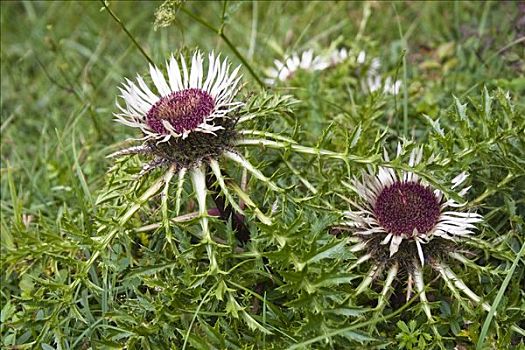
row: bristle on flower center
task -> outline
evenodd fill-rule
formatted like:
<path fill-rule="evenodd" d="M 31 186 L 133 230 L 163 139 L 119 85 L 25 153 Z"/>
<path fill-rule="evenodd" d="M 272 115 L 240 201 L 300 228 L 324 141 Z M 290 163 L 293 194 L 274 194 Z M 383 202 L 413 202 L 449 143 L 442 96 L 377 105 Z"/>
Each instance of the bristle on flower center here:
<path fill-rule="evenodd" d="M 377 198 L 374 209 L 374 212 L 380 224 L 386 231 L 395 235 L 400 235 L 404 234 L 411 238 L 415 228 L 419 234 L 425 234 L 432 230 L 437 223 L 440 215 L 440 203 L 430 188 L 424 186 L 417 182 L 406 182 L 396 181 L 391 185 L 384 188 Z"/>
<path fill-rule="evenodd" d="M 215 101 L 207 92 L 196 88 L 190 88 L 183 90 L 174 92 L 161 98 L 148 112 L 146 118 L 147 124 L 156 132 L 160 134 L 168 134 L 169 132 L 163 124 L 163 121 L 168 122 L 175 132 L 180 134 L 184 132 L 193 130 L 199 125 L 205 121 L 206 117 L 210 116 L 215 106 Z"/>

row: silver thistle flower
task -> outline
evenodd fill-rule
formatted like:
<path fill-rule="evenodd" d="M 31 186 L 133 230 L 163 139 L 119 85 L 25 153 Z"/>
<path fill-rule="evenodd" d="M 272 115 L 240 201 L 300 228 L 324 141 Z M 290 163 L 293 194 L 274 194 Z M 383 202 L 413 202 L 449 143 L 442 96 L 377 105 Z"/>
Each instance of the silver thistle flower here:
<path fill-rule="evenodd" d="M 228 159 L 248 172 L 254 177 L 264 182 L 271 190 L 283 191 L 237 151 L 236 147 L 246 141 L 251 145 L 257 145 L 261 142 L 280 145 L 276 142 L 265 137 L 280 141 L 293 142 L 285 137 L 258 130 L 237 130 L 238 125 L 257 116 L 251 114 L 240 116 L 237 110 L 245 104 L 236 100 L 240 84 L 239 66 L 231 72 L 229 60 L 210 53 L 206 63 L 200 52 L 194 52 L 190 67 L 182 56 L 179 61 L 173 57 L 166 63 L 168 78 L 155 66 L 150 66 L 150 74 L 157 93 L 151 90 L 139 74 L 136 79 L 136 83 L 127 79 L 120 91 L 126 107 L 116 104 L 120 112 L 115 115 L 117 121 L 127 126 L 139 129 L 143 135 L 141 145 L 127 148 L 113 153 L 109 157 L 140 154 L 152 157 L 152 161 L 144 165 L 140 175 L 162 166 L 167 166 L 167 171 L 141 198 L 141 202 L 145 201 L 163 188 L 163 201 L 167 195 L 170 182 L 175 177 L 177 186 L 175 212 L 178 216 L 182 202 L 182 189 L 189 176 L 193 186 L 203 233 L 205 242 L 211 240 L 208 225 L 208 211 L 206 201 L 208 189 L 207 175 L 211 173 L 227 204 L 240 214 L 245 214 L 238 202 L 242 202 L 253 210 L 254 214 L 265 224 L 270 224 L 272 220 L 259 209 L 241 187 L 231 182 L 224 176 L 219 163 L 222 158 Z M 135 204 L 124 217 L 129 218 L 138 208 Z M 243 135 L 256 135 L 260 138 L 246 140 Z M 162 210 L 165 216 L 167 210 Z"/>
<path fill-rule="evenodd" d="M 282 61 L 278 60 L 274 60 L 274 67 L 268 69 L 267 74 L 268 78 L 265 80 L 267 84 L 272 85 L 276 84 L 279 81 L 285 81 L 289 79 L 299 70 L 314 71 L 323 70 L 328 67 L 328 62 L 321 57 L 314 55 L 312 48 L 301 53 L 296 53 L 292 54 L 287 58 Z"/>
<path fill-rule="evenodd" d="M 266 73 L 268 77 L 265 81 L 269 85 L 275 85 L 279 82 L 283 82 L 292 78 L 297 71 L 301 70 L 313 72 L 314 71 L 322 71 L 340 64 L 352 57 L 350 51 L 346 48 L 332 48 L 325 53 L 317 56 L 311 48 L 301 53 L 292 53 L 286 59 L 280 60 L 274 60 L 274 67 L 267 69 Z M 402 83 L 400 80 L 394 80 L 390 77 L 383 79 L 380 73 L 381 62 L 379 58 L 373 58 L 361 82 L 364 91 L 371 93 L 381 91 L 386 94 L 395 95 L 399 93 Z M 363 66 L 366 61 L 366 52 L 360 51 L 355 58 L 355 63 L 359 66 Z"/>
<path fill-rule="evenodd" d="M 481 222 L 482 218 L 479 214 L 450 210 L 463 206 L 452 199 L 444 200 L 444 195 L 440 190 L 434 189 L 416 174 L 409 171 L 403 171 L 399 175 L 390 167 L 379 167 L 377 174 L 371 172 L 363 174 L 362 180 L 354 179 L 353 183 L 363 203 L 355 206 L 358 210 L 346 212 L 346 216 L 350 219 L 349 225 L 356 227 L 356 234 L 363 236 L 384 235 L 380 245 L 389 244 L 389 253 L 390 257 L 397 253 L 403 240 L 413 241 L 417 248 L 418 256 L 422 266 L 425 260 L 422 246 L 435 237 L 439 237 L 449 240 L 454 240 L 459 237 L 471 234 L 475 224 Z M 423 154 L 421 148 L 415 148 L 410 156 L 409 166 L 413 167 L 420 163 Z M 467 173 L 462 173 L 453 179 L 451 189 L 457 189 L 468 177 Z M 467 187 L 459 192 L 459 196 L 464 196 L 471 187 Z M 388 156 L 385 151 L 385 161 L 389 161 Z M 402 151 L 399 145 L 399 153 Z"/>
<path fill-rule="evenodd" d="M 241 102 L 233 101 L 239 89 L 239 82 L 241 78 L 238 74 L 240 66 L 230 72 L 230 64 L 226 58 L 221 62 L 220 57 L 210 53 L 208 59 L 208 69 L 205 77 L 202 53 L 194 52 L 190 69 L 181 55 L 180 63 L 172 56 L 166 64 L 168 72 L 168 82 L 157 67 L 150 65 L 150 74 L 158 94 L 153 93 L 139 74 L 137 78 L 137 84 L 128 79 L 120 90 L 126 106 L 122 108 L 117 101 L 117 106 L 122 113 L 115 114 L 118 122 L 131 127 L 138 128 L 144 133 L 145 139 L 165 142 L 173 138 L 186 138 L 191 132 L 213 133 L 225 128 L 216 121 L 228 117 L 229 113 L 241 106 Z"/>
<path fill-rule="evenodd" d="M 363 172 L 361 179 L 354 178 L 351 186 L 359 196 L 358 202 L 350 201 L 352 209 L 344 213 L 347 220 L 343 223 L 354 233 L 350 240 L 357 243 L 349 249 L 354 252 L 364 252 L 353 265 L 351 269 L 369 260 L 372 265 L 368 273 L 356 290 L 357 295 L 361 293 L 386 269 L 387 275 L 382 292 L 379 297 L 377 309 L 381 310 L 387 302 L 392 283 L 401 271 L 407 275 L 407 301 L 411 296 L 414 284 L 428 319 L 433 320 L 425 291 L 423 275 L 423 266 L 427 262 L 446 283 L 447 287 L 457 296 L 460 290 L 473 302 L 480 303 L 482 299 L 478 296 L 455 274 L 446 261 L 448 257 L 461 261 L 466 261 L 458 248 L 458 243 L 470 234 L 483 219 L 481 215 L 460 210 L 467 203 L 458 203 L 455 199 L 447 198 L 440 190 L 436 189 L 412 171 L 396 171 L 390 167 L 382 166 L 376 171 Z M 461 173 L 452 180 L 451 189 L 458 191 L 458 196 L 465 196 L 470 187 L 460 189 L 468 177 L 467 173 Z M 412 169 L 421 162 L 423 155 L 422 148 L 416 148 L 411 152 L 408 164 Z M 486 303 L 481 304 L 487 312 L 491 306 Z M 402 146 L 398 145 L 397 155 L 402 154 Z M 388 155 L 385 150 L 384 161 L 389 162 Z"/>

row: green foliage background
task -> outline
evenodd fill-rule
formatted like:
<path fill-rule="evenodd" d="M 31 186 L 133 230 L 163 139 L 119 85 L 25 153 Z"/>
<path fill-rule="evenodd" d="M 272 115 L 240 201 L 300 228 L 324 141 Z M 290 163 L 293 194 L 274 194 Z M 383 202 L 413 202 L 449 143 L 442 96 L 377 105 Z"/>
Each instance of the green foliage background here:
<path fill-rule="evenodd" d="M 196 47 L 223 53 L 240 65 L 242 57 L 260 79 L 276 57 L 310 48 L 321 50 L 337 45 L 367 52 L 368 58 L 381 57 L 383 76 L 396 76 L 406 83 L 397 97 L 366 93 L 359 85 L 359 68 L 349 62 L 323 72 L 301 72 L 284 86 L 263 92 L 246 68 L 243 97 L 260 106 L 276 94 L 295 96 L 296 105 L 270 104 L 255 125 L 260 129 L 282 133 L 304 144 L 349 154 L 346 162 L 296 155 L 292 152 L 254 149 L 246 155 L 289 192 L 286 198 L 269 192 L 257 182 L 250 183 L 250 194 L 268 213 L 276 199 L 275 226 L 268 227 L 250 220 L 251 242 L 239 247 L 230 226 L 219 221 L 213 222 L 214 234 L 226 243 L 218 248 L 220 273 L 210 274 L 204 248 L 191 241 L 198 224 L 172 225 L 170 241 L 164 229 L 136 230 L 162 219 L 157 200 L 147 204 L 110 241 L 106 241 L 108 227 L 118 227 L 117 217 L 151 182 L 149 178 L 131 180 L 141 163 L 135 157 L 108 171 L 114 165 L 104 156 L 121 147 L 124 139 L 138 135 L 111 120 L 118 86 L 124 78 L 148 72 L 146 58 L 99 2 L 1 2 L 1 326 L 3 348 L 71 349 L 104 348 L 156 349 L 161 348 L 231 349 L 449 348 L 456 346 L 504 349 L 523 346 L 523 337 L 509 329 L 513 324 L 525 328 L 524 258 L 518 254 L 524 243 L 525 188 L 524 39 L 524 6 L 513 2 L 371 2 L 184 2 L 112 2 L 108 5 L 155 64 L 161 65 L 171 53 Z M 468 264 L 451 263 L 451 267 L 475 292 L 498 309 L 488 329 L 481 331 L 488 314 L 466 299 L 455 297 L 428 271 L 428 293 L 441 338 L 435 337 L 417 301 L 390 304 L 380 315 L 372 311 L 382 281 L 365 296 L 354 297 L 353 292 L 368 268 L 350 273 L 347 268 L 358 258 L 348 250 L 347 236 L 329 234 L 348 206 L 342 198 L 356 195 L 342 184 L 370 164 L 379 165 L 383 146 L 392 152 L 400 139 L 410 140 L 406 151 L 419 144 L 436 157 L 417 168 L 430 181 L 447 192 L 446 184 L 463 170 L 471 174 L 470 206 L 485 216 L 486 222 L 465 248 L 473 252 Z M 403 284 L 398 283 L 394 295 L 403 294 Z M 306 182 L 318 190 L 313 195 Z"/>

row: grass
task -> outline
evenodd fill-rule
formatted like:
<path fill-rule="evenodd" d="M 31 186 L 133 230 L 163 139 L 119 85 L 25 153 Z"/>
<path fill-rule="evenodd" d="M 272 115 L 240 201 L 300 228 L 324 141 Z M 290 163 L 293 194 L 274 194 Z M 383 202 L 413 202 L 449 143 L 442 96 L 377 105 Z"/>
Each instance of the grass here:
<path fill-rule="evenodd" d="M 47 349 L 128 348 L 336 349 L 341 348 L 516 348 L 523 345 L 525 264 L 523 258 L 525 199 L 525 105 L 523 8 L 516 2 L 472 2 L 186 2 L 178 8 L 177 2 L 1 2 L 1 316 L 2 347 Z M 118 89 L 124 78 L 147 73 L 148 60 L 161 66 L 172 52 L 188 52 L 195 48 L 218 51 L 243 67 L 245 85 L 242 94 L 263 116 L 252 122 L 260 129 L 293 138 L 302 145 L 348 155 L 345 160 L 317 155 L 297 155 L 293 150 L 251 149 L 244 155 L 286 191 L 285 195 L 273 194 L 255 180 L 248 183 L 250 196 L 269 214 L 274 203 L 273 226 L 263 225 L 254 219 L 248 222 L 251 239 L 247 245 L 238 245 L 232 225 L 212 219 L 213 234 L 224 242 L 213 247 L 220 273 L 209 273 L 206 247 L 196 243 L 200 227 L 193 221 L 169 225 L 166 216 L 175 217 L 171 200 L 140 201 L 140 196 L 154 185 L 152 178 L 132 179 L 141 164 L 137 157 L 116 163 L 105 157 L 137 134 L 111 120 Z M 393 295 L 380 314 L 373 311 L 383 283 L 379 278 L 365 294 L 353 295 L 370 265 L 347 271 L 359 256 L 348 250 L 348 236 L 328 234 L 348 205 L 341 199 L 356 196 L 345 184 L 368 165 L 379 166 L 383 146 L 393 152 L 398 141 L 407 139 L 437 156 L 417 170 L 437 187 L 451 193 L 446 184 L 462 170 L 470 173 L 469 207 L 484 215 L 485 221 L 475 237 L 464 246 L 467 263 L 450 262 L 452 269 L 492 307 L 488 313 L 467 299 L 449 292 L 444 282 L 427 271 L 426 289 L 435 322 L 428 324 L 422 305 L 414 298 L 407 304 L 397 302 L 404 286 L 395 281 Z M 310 48 L 322 53 L 332 45 L 367 52 L 366 68 L 374 56 L 382 59 L 381 74 L 404 81 L 398 96 L 364 91 L 360 80 L 366 69 L 349 61 L 322 72 L 299 71 L 292 79 L 274 88 L 263 87 L 265 72 L 275 59 Z M 284 108 L 275 95 L 291 95 L 298 102 Z M 121 221 L 134 202 L 140 207 Z M 242 172 L 231 170 L 231 178 L 242 178 Z M 190 212 L 195 202 L 183 205 L 184 212 Z M 155 230 L 140 229 L 161 222 Z M 188 197 L 191 188 L 180 189 Z"/>

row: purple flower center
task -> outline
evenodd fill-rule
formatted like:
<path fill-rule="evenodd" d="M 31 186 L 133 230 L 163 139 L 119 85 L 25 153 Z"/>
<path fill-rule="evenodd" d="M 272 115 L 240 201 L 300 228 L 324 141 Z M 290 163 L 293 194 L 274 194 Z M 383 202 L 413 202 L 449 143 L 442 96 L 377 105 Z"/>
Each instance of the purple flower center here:
<path fill-rule="evenodd" d="M 404 182 L 396 181 L 391 185 L 383 189 L 377 198 L 376 203 L 374 208 L 374 212 L 380 224 L 386 231 L 395 235 L 407 234 L 410 238 L 416 228 L 419 234 L 428 233 L 436 224 L 439 218 L 441 210 L 439 202 L 431 189 L 416 182 Z"/>
<path fill-rule="evenodd" d="M 150 128 L 160 134 L 168 134 L 169 132 L 162 123 L 166 120 L 176 132 L 180 134 L 188 130 L 193 130 L 207 118 L 212 112 L 215 106 L 214 99 L 206 92 L 200 89 L 194 88 L 187 89 L 175 92 L 161 98 L 148 112 L 146 116 L 146 121 Z"/>

